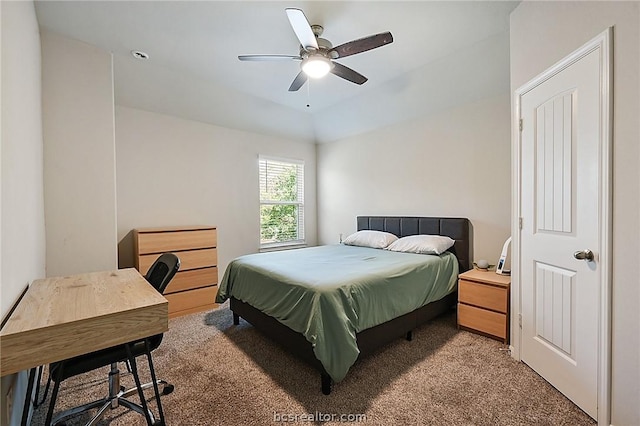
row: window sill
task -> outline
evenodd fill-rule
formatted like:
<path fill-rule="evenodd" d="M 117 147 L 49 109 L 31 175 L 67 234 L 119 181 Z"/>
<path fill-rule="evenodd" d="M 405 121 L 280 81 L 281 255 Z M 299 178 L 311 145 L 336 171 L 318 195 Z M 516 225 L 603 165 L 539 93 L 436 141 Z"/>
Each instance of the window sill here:
<path fill-rule="evenodd" d="M 268 252 L 288 250 L 303 248 L 304 248 L 308 247 L 306 243 L 295 243 L 291 244 L 283 243 L 283 244 L 267 246 L 265 247 L 261 247 L 259 250 L 260 253 L 264 252 Z"/>

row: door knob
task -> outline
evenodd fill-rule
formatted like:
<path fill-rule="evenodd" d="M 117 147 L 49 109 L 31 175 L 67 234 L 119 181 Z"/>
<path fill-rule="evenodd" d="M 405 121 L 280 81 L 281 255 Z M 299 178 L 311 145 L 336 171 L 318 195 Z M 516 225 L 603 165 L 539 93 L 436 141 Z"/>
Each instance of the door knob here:
<path fill-rule="evenodd" d="M 594 259 L 594 255 L 592 251 L 588 249 L 585 250 L 577 251 L 573 254 L 574 258 L 578 260 L 582 260 L 593 261 Z"/>

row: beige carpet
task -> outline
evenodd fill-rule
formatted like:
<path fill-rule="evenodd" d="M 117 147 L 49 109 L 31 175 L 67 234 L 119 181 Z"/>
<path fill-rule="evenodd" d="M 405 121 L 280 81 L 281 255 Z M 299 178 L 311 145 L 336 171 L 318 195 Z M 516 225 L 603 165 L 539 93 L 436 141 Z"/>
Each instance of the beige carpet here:
<path fill-rule="evenodd" d="M 417 329 L 411 342 L 401 339 L 387 346 L 374 355 L 357 362 L 343 381 L 334 385 L 332 395 L 326 396 L 320 392 L 320 378 L 317 372 L 289 355 L 246 323 L 234 327 L 227 305 L 213 311 L 173 319 L 161 345 L 154 353 L 154 362 L 159 376 L 173 383 L 177 389 L 162 399 L 168 425 L 261 425 L 278 424 L 278 418 L 290 421 L 297 417 L 300 424 L 339 425 L 341 415 L 364 415 L 363 425 L 590 425 L 596 423 L 523 363 L 514 362 L 500 342 L 457 329 L 453 312 Z M 108 369 L 63 382 L 55 411 L 100 397 L 107 392 L 106 380 Z M 143 425 L 143 417 L 120 408 L 108 413 L 101 424 L 120 425 Z M 47 402 L 35 411 L 32 425 L 43 425 Z M 320 412 L 324 420 L 334 415 L 334 421 L 309 421 L 309 416 Z M 134 381 L 129 373 L 122 376 L 123 385 L 129 385 Z M 71 426 L 87 420 L 86 416 L 66 423 Z M 148 381 L 148 371 L 141 372 L 143 381 Z"/>

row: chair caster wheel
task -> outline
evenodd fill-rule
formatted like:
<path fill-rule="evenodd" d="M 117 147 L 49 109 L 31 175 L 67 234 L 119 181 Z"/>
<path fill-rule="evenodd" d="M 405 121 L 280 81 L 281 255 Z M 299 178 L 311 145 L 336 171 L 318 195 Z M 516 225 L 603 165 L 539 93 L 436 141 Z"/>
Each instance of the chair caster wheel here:
<path fill-rule="evenodd" d="M 174 385 L 172 384 L 168 384 L 163 387 L 162 392 L 163 395 L 167 395 L 173 392 L 174 390 Z"/>

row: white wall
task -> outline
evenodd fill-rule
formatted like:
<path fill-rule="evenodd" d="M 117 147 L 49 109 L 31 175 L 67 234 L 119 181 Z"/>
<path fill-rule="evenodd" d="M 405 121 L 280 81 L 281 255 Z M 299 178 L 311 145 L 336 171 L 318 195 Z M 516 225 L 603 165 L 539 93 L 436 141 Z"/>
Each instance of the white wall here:
<path fill-rule="evenodd" d="M 33 2 L 4 2 L 0 4 L 1 26 L 1 143 L 0 147 L 1 165 L 1 240 L 0 261 L 1 279 L 0 283 L 1 303 L 0 317 L 5 317 L 27 284 L 36 279 L 45 277 L 45 244 L 42 165 L 43 161 L 40 70 L 41 65 L 39 32 Z M 14 424 L 18 423 L 25 391 L 25 376 L 22 372 L 18 381 L 14 375 L 3 377 L 0 388 L 0 425 L 8 424 L 10 416 Z M 7 412 L 5 396 L 11 383 L 15 383 L 13 392 L 16 396 L 12 412 Z"/>
<path fill-rule="evenodd" d="M 2 2 L 2 213 L 2 294 L 1 311 L 3 317 L 30 281 L 44 276 L 44 258 L 45 254 L 44 237 L 43 189 L 42 165 L 43 161 L 41 110 L 40 58 L 40 39 L 33 4 L 29 2 Z"/>
<path fill-rule="evenodd" d="M 114 116 L 112 54 L 96 47 L 48 32 L 42 32 L 42 107 L 44 139 L 44 176 L 47 258 L 47 276 L 54 276 L 117 268 Z"/>
<path fill-rule="evenodd" d="M 320 244 L 337 243 L 341 232 L 345 235 L 356 231 L 356 215 L 403 215 L 468 217 L 474 226 L 474 259 L 488 259 L 494 263 L 498 260 L 504 242 L 510 233 L 510 150 L 509 97 L 506 92 L 499 96 L 481 100 L 424 117 L 332 143 L 318 145 L 318 232 Z"/>
<path fill-rule="evenodd" d="M 121 106 L 116 106 L 116 115 L 118 235 L 120 267 L 133 266 L 132 229 L 140 227 L 204 224 L 218 226 L 219 273 L 221 278 L 228 262 L 239 255 L 258 252 L 259 247 L 259 209 L 258 154 L 305 160 L 305 232 L 308 245 L 316 245 L 316 217 L 315 146 L 311 144 L 261 135 Z"/>
<path fill-rule="evenodd" d="M 613 108 L 613 261 L 612 400 L 611 423 L 617 425 L 640 425 L 640 317 L 639 313 L 640 295 L 637 267 L 639 258 L 640 245 L 640 136 L 640 2 L 524 2 L 511 14 L 511 85 L 513 91 L 609 27 L 614 25 Z"/>

